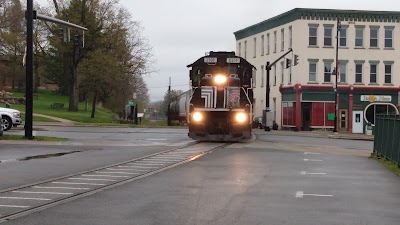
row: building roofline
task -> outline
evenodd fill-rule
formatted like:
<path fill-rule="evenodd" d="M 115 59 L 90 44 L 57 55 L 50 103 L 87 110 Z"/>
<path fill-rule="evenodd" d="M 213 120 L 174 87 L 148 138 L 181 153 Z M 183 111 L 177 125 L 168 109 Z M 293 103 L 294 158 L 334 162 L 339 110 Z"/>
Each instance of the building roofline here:
<path fill-rule="evenodd" d="M 256 34 L 291 22 L 302 18 L 312 20 L 320 19 L 323 20 L 336 20 L 337 17 L 339 17 L 343 20 L 349 21 L 353 21 L 396 22 L 400 22 L 400 11 L 382 11 L 360 10 L 352 10 L 330 9 L 323 9 L 301 8 L 295 8 L 291 10 L 278 15 L 248 27 L 235 32 L 234 33 L 236 40 L 239 40 Z"/>

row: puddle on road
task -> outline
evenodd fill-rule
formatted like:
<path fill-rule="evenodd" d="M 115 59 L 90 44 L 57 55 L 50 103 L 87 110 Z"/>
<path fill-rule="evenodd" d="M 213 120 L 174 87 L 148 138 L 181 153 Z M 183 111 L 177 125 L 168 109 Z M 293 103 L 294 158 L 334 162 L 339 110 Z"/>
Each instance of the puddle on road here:
<path fill-rule="evenodd" d="M 69 152 L 56 153 L 48 154 L 39 155 L 24 157 L 25 158 L 12 159 L 0 160 L 0 163 L 12 162 L 21 161 L 27 161 L 35 159 L 40 159 L 51 158 L 58 157 L 66 155 L 75 153 L 79 153 L 83 151 L 73 151 Z"/>

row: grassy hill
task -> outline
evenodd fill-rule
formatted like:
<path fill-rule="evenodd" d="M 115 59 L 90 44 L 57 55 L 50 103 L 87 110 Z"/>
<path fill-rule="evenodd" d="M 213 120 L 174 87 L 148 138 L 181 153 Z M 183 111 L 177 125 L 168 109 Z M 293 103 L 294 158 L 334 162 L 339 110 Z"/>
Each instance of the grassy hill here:
<path fill-rule="evenodd" d="M 34 98 L 33 103 L 33 112 L 35 113 L 47 115 L 57 117 L 74 121 L 82 123 L 111 123 L 116 114 L 107 109 L 101 108 L 96 108 L 95 118 L 90 118 L 91 112 L 91 104 L 88 105 L 88 109 L 89 110 L 85 111 L 85 103 L 80 101 L 79 106 L 79 112 L 68 112 L 69 101 L 69 97 L 64 95 L 55 94 L 53 91 L 43 90 L 39 90 L 37 94 L 39 99 Z M 50 105 L 54 103 L 64 103 L 64 109 L 52 109 Z M 25 111 L 25 105 L 12 104 L 11 108 L 16 109 L 21 111 Z M 25 93 L 12 92 L 14 97 L 24 97 Z M 4 103 L 0 106 L 5 107 Z"/>

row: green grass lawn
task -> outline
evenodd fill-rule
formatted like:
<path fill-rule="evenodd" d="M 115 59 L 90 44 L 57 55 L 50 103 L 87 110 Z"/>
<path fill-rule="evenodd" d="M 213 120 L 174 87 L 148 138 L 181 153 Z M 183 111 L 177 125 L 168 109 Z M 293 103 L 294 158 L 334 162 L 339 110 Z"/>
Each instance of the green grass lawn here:
<path fill-rule="evenodd" d="M 58 121 L 48 118 L 39 116 L 33 116 L 33 121 L 36 122 L 58 122 Z M 25 121 L 25 114 L 23 113 L 21 113 L 22 120 Z"/>
<path fill-rule="evenodd" d="M 85 111 L 85 103 L 79 103 L 79 112 L 68 112 L 69 101 L 69 97 L 61 95 L 55 94 L 51 91 L 45 90 L 39 90 L 38 95 L 38 100 L 33 99 L 33 112 L 38 114 L 42 114 L 52 116 L 70 120 L 82 123 L 111 123 L 115 114 L 109 110 L 102 108 L 96 108 L 95 118 L 90 118 L 91 112 L 91 107 L 89 103 L 88 110 L 89 111 Z M 64 103 L 64 109 L 54 109 L 49 106 L 53 103 Z M 25 111 L 25 105 L 12 104 L 11 108 L 16 109 L 21 111 Z M 14 97 L 24 97 L 25 93 L 12 92 Z M 4 104 L 0 105 L 5 108 Z M 34 119 L 34 121 L 40 121 L 35 119 Z M 44 118 L 39 120 L 45 120 Z M 49 120 L 45 122 L 50 122 Z"/>
<path fill-rule="evenodd" d="M 53 137 L 41 136 L 35 136 L 34 139 L 36 141 L 42 141 L 53 142 L 57 142 L 68 141 L 68 139 L 66 138 Z M 0 140 L 16 140 L 25 141 L 29 139 L 25 139 L 22 135 L 18 135 L 2 134 L 4 135 L 0 136 Z"/>

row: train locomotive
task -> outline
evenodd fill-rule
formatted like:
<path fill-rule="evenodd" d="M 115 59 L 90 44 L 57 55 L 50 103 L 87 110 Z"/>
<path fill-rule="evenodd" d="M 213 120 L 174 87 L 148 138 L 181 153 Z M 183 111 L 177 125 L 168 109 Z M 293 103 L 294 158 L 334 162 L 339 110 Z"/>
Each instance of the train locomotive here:
<path fill-rule="evenodd" d="M 189 131 L 188 136 L 193 139 L 203 141 L 238 141 L 251 138 L 253 107 L 252 75 L 256 68 L 243 58 L 236 56 L 234 52 L 211 52 L 205 56 L 200 58 L 186 67 L 191 68 L 189 75 L 191 83 L 191 89 L 187 92 L 183 94 L 175 105 L 175 110 L 180 109 L 179 117 L 185 116 L 189 127 Z"/>

